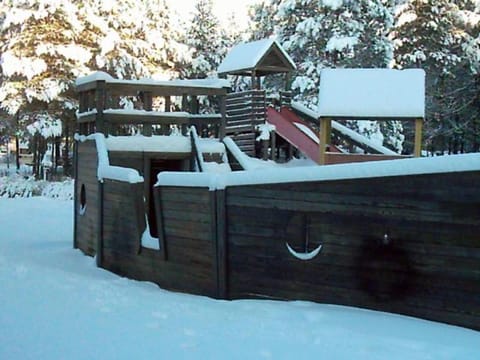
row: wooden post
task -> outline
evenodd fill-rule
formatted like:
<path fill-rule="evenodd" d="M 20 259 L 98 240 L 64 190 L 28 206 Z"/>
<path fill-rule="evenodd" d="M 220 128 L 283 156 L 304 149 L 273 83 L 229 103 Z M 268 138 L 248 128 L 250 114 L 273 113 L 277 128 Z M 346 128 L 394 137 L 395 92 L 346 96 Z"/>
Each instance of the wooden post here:
<path fill-rule="evenodd" d="M 251 86 L 252 90 L 255 90 L 256 88 L 256 74 L 255 70 L 253 70 L 251 76 Z"/>
<path fill-rule="evenodd" d="M 421 156 L 422 138 L 422 129 L 423 119 L 421 118 L 416 118 L 415 121 L 415 136 L 414 151 L 414 155 L 415 157 L 419 157 Z"/>
<path fill-rule="evenodd" d="M 170 112 L 171 110 L 171 97 L 169 96 L 165 96 L 165 107 L 164 111 L 166 112 Z"/>
<path fill-rule="evenodd" d="M 106 84 L 105 80 L 100 80 L 96 82 L 95 101 L 95 106 L 97 111 L 96 120 L 96 132 L 104 133 L 106 137 L 107 135 L 105 132 L 106 126 L 104 122 L 103 112 L 105 108 L 106 94 Z"/>
<path fill-rule="evenodd" d="M 276 150 L 277 152 L 276 145 L 276 135 L 275 131 L 271 131 L 270 134 L 271 151 L 270 158 L 272 160 L 276 160 Z"/>
<path fill-rule="evenodd" d="M 159 241 L 160 252 L 162 259 L 166 261 L 168 258 L 168 254 L 166 246 L 165 234 L 164 227 L 163 215 L 161 191 L 161 187 L 159 186 L 153 188 L 154 200 L 155 211 L 157 222 L 157 234 Z"/>
<path fill-rule="evenodd" d="M 226 221 L 225 196 L 225 190 L 218 190 L 216 191 L 210 191 L 210 195 L 212 210 L 212 236 L 214 240 L 216 255 L 216 271 L 217 293 L 217 297 L 220 299 L 228 299 L 228 292 L 227 249 Z"/>
<path fill-rule="evenodd" d="M 143 95 L 143 104 L 144 110 L 148 111 L 152 111 L 152 103 L 153 101 L 151 92 L 144 92 Z M 143 135 L 148 137 L 152 136 L 152 124 L 150 123 L 144 123 L 143 126 Z"/>
<path fill-rule="evenodd" d="M 226 95 L 221 95 L 219 99 L 220 103 L 221 122 L 220 124 L 219 133 L 218 135 L 221 141 L 225 136 L 226 134 Z"/>
<path fill-rule="evenodd" d="M 96 263 L 97 267 L 101 267 L 102 263 L 103 253 L 103 229 L 104 207 L 104 183 L 100 181 L 98 183 L 98 227 L 97 231 L 96 254 Z"/>
<path fill-rule="evenodd" d="M 330 141 L 331 131 L 331 119 L 329 118 L 320 118 L 320 134 L 319 139 L 320 137 L 319 152 L 319 164 L 321 165 L 325 165 L 326 163 L 326 154 L 327 146 Z"/>
<path fill-rule="evenodd" d="M 78 238 L 77 234 L 78 228 L 78 208 L 79 204 L 78 193 L 79 186 L 78 181 L 78 141 L 74 139 L 74 151 L 73 149 L 74 157 L 74 173 L 73 175 L 75 180 L 74 183 L 74 223 L 73 248 L 76 249 L 78 248 Z"/>

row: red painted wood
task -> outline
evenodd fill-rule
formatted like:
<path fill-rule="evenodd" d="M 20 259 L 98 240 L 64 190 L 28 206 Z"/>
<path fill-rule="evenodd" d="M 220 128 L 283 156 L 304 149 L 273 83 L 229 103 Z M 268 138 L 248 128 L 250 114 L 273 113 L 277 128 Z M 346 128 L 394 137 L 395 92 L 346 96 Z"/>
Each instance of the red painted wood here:
<path fill-rule="evenodd" d="M 267 107 L 267 121 L 276 127 L 276 133 L 282 137 L 305 154 L 307 156 L 314 161 L 318 163 L 319 159 L 319 145 L 293 123 L 296 122 L 311 129 L 312 133 L 317 133 L 310 126 L 291 111 L 285 108 L 283 108 L 280 113 L 271 107 Z"/>

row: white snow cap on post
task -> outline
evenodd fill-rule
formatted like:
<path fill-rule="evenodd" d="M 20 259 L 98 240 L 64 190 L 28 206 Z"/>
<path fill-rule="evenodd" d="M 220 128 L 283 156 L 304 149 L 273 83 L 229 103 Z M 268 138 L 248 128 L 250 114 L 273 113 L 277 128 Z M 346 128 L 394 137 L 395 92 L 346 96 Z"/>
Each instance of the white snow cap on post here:
<path fill-rule="evenodd" d="M 323 117 L 356 117 L 409 118 L 423 118 L 425 114 L 425 72 L 421 69 L 394 70 L 390 69 L 323 69 L 321 73 L 318 107 L 319 115 Z"/>

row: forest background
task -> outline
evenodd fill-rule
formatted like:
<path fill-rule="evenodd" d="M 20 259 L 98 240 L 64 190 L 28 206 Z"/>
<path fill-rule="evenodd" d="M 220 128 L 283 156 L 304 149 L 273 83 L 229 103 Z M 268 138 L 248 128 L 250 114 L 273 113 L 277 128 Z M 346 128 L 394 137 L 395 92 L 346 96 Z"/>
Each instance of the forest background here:
<path fill-rule="evenodd" d="M 321 72 L 322 68 L 423 68 L 426 73 L 426 112 L 423 148 L 429 154 L 445 154 L 480 151 L 480 1 L 468 0 L 262 0 L 250 8 L 248 26 L 243 30 L 232 18 L 223 23 L 212 13 L 212 0 L 197 0 L 193 13 L 181 14 L 171 11 L 166 0 L 3 0 L 0 4 L 0 147 L 13 138 L 17 144 L 26 143 L 34 155 L 34 173 L 39 173 L 41 159 L 48 148 L 52 149 L 54 165 L 62 164 L 65 172 L 69 173 L 71 149 L 78 103 L 74 89 L 75 79 L 95 71 L 104 71 L 117 78 L 136 79 L 148 77 L 160 80 L 215 77 L 217 68 L 230 48 L 238 42 L 275 37 L 298 65 L 292 78 L 291 87 L 295 99 L 314 109 L 316 105 Z M 409 124 L 396 121 L 383 122 L 359 121 L 353 119 L 345 124 L 401 153 L 408 153 L 411 149 Z M 263 82 L 273 95 L 280 89 L 280 83 L 273 77 Z M 247 86 L 248 79 L 232 79 L 236 87 Z"/>

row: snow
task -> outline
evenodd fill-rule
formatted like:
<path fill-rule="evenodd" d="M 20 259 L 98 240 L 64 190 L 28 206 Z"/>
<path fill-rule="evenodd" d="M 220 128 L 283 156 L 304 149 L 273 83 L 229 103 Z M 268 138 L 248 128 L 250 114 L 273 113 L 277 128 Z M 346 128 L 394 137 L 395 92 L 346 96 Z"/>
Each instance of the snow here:
<path fill-rule="evenodd" d="M 414 158 L 367 162 L 330 165 L 298 167 L 293 171 L 288 168 L 272 168 L 259 171 L 240 171 L 227 174 L 218 174 L 202 179 L 202 186 L 208 186 L 210 190 L 221 189 L 231 186 L 315 181 L 325 181 L 351 179 L 359 179 L 383 177 L 445 173 L 468 171 L 480 171 L 480 153 L 424 158 Z M 156 185 L 189 186 L 194 181 L 196 174 L 185 172 L 163 172 L 158 175 L 158 181 Z"/>
<path fill-rule="evenodd" d="M 178 135 L 173 135 L 167 136 L 157 135 L 151 136 L 136 135 L 132 136 L 108 136 L 105 140 L 106 147 L 108 151 L 125 151 L 148 152 L 191 153 L 191 145 L 189 137 Z"/>
<path fill-rule="evenodd" d="M 105 136 L 101 133 L 96 133 L 87 136 L 75 134 L 75 140 L 83 142 L 89 140 L 95 140 L 98 158 L 97 176 L 99 181 L 101 182 L 105 179 L 117 180 L 132 183 L 139 183 L 144 181 L 143 177 L 139 175 L 138 171 L 134 169 L 110 165 Z"/>
<path fill-rule="evenodd" d="M 347 117 L 387 117 L 394 119 L 405 117 L 423 118 L 425 114 L 425 72 L 421 69 L 394 70 L 390 69 L 322 69 L 318 105 L 318 112 L 321 116 L 328 117 L 342 116 Z"/>
<path fill-rule="evenodd" d="M 270 123 L 265 123 L 256 126 L 256 130 L 260 132 L 259 136 L 257 136 L 256 141 L 269 140 L 270 138 L 270 133 L 276 129 L 275 125 L 269 124 Z"/>
<path fill-rule="evenodd" d="M 217 89 L 222 88 L 228 88 L 231 86 L 230 81 L 225 79 L 211 78 L 203 79 L 181 80 L 177 79 L 175 80 L 163 81 L 146 78 L 135 80 L 131 80 L 117 79 L 104 72 L 98 71 L 85 76 L 77 78 L 75 84 L 77 86 L 97 81 L 105 81 L 106 83 L 143 86 L 150 86 L 154 85 L 157 86 L 202 87 Z"/>
<path fill-rule="evenodd" d="M 160 250 L 159 239 L 151 236 L 149 224 L 147 215 L 146 217 L 145 215 L 146 227 L 146 228 L 142 234 L 141 241 L 141 246 L 147 248 L 155 250 Z"/>
<path fill-rule="evenodd" d="M 425 359 L 480 359 L 480 332 L 408 317 L 347 307 L 301 301 L 242 300 L 220 301 L 204 297 L 165 291 L 150 283 L 125 279 L 95 266 L 95 260 L 72 248 L 72 202 L 36 197 L 0 200 L 0 217 L 2 221 L 2 234 L 0 244 L 0 325 L 0 358 L 12 360 L 49 359 L 230 359 L 370 359 L 412 360 Z"/>
<path fill-rule="evenodd" d="M 219 66 L 217 70 L 218 74 L 226 73 L 241 70 L 246 70 L 254 68 L 270 48 L 275 44 L 276 44 L 293 69 L 296 69 L 296 65 L 280 44 L 274 38 L 268 38 L 251 42 L 238 44 L 231 49 L 223 61 Z"/>
<path fill-rule="evenodd" d="M 293 122 L 293 124 L 311 139 L 318 144 L 319 144 L 319 139 L 317 135 L 309 128 L 303 124 L 297 122 Z"/>

